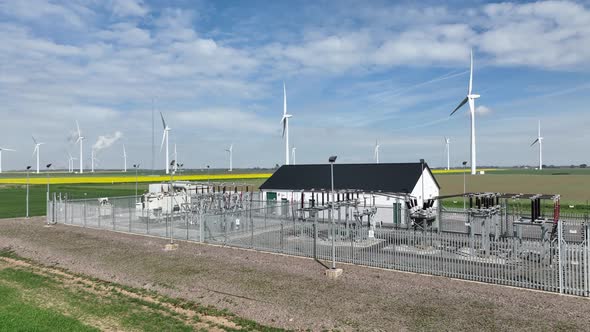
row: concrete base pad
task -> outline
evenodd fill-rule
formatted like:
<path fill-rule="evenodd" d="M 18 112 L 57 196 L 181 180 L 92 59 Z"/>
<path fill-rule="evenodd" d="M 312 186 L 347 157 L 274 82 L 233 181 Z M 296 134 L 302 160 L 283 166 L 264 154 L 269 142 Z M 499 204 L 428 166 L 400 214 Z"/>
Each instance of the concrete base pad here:
<path fill-rule="evenodd" d="M 165 245 L 164 250 L 167 251 L 173 251 L 178 249 L 178 244 L 174 243 L 169 243 Z"/>
<path fill-rule="evenodd" d="M 54 226 L 53 224 L 45 224 L 44 227 L 46 228 L 50 228 Z"/>
<path fill-rule="evenodd" d="M 325 274 L 328 278 L 333 280 L 337 279 L 343 274 L 343 270 L 339 268 L 335 269 L 329 269 L 325 270 Z"/>

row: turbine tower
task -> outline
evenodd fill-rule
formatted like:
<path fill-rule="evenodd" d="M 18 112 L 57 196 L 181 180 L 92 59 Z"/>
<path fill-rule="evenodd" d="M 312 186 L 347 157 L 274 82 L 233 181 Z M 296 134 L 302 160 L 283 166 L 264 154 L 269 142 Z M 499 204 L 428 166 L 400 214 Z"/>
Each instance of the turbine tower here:
<path fill-rule="evenodd" d="M 161 152 L 165 143 L 166 147 L 165 154 L 165 164 L 166 162 L 165 171 L 168 175 L 170 171 L 169 168 L 169 132 L 171 128 L 167 126 L 164 118 L 162 113 L 160 112 L 162 122 L 163 126 L 163 134 L 161 146 L 160 151 Z"/>
<path fill-rule="evenodd" d="M 445 142 L 445 146 L 447 157 L 447 170 L 450 170 L 450 138 L 446 137 L 444 137 Z"/>
<path fill-rule="evenodd" d="M 296 163 L 296 147 L 293 147 L 292 150 L 292 164 L 295 165 Z"/>
<path fill-rule="evenodd" d="M 479 98 L 480 95 L 472 93 L 473 79 L 473 51 L 471 51 L 470 72 L 468 91 L 467 95 L 461 102 L 453 111 L 450 115 L 452 115 L 464 105 L 468 102 L 469 106 L 471 123 L 471 174 L 474 175 L 476 174 L 476 152 L 475 129 L 475 99 Z"/>
<path fill-rule="evenodd" d="M 125 147 L 125 145 L 123 145 L 123 152 L 124 164 L 124 168 L 123 170 L 126 174 L 127 170 L 127 155 Z"/>
<path fill-rule="evenodd" d="M 79 159 L 80 163 L 80 174 L 84 173 L 83 172 L 83 142 L 85 138 L 81 134 L 80 128 L 77 120 L 76 123 L 78 137 L 76 141 L 76 143 L 79 143 L 80 153 Z"/>
<path fill-rule="evenodd" d="M 229 171 L 232 172 L 233 170 L 233 143 L 232 143 L 229 148 L 225 150 L 225 151 L 229 153 Z"/>
<path fill-rule="evenodd" d="M 67 151 L 68 157 L 68 173 L 71 173 L 72 171 L 72 155 L 68 152 Z"/>
<path fill-rule="evenodd" d="M 2 152 L 5 151 L 17 151 L 13 149 L 4 148 L 0 147 L 0 173 L 2 173 Z"/>
<path fill-rule="evenodd" d="M 282 130 L 282 135 L 285 139 L 285 155 L 286 159 L 285 164 L 288 165 L 290 164 L 289 159 L 289 134 L 288 119 L 292 117 L 292 115 L 287 114 L 287 106 L 286 87 L 284 81 L 284 105 L 283 116 L 281 120 L 283 131 Z"/>
<path fill-rule="evenodd" d="M 374 150 L 374 159 L 375 163 L 379 164 L 379 150 L 380 146 L 377 140 L 376 141 L 376 142 Z"/>
<path fill-rule="evenodd" d="M 33 153 L 33 157 L 36 153 L 36 172 L 37 174 L 40 173 L 39 160 L 40 146 L 46 143 L 38 142 L 33 136 L 32 138 L 33 140 L 35 145 Z"/>
<path fill-rule="evenodd" d="M 538 136 L 536 140 L 531 144 L 531 147 L 537 143 L 538 141 L 539 145 L 539 170 L 542 170 L 542 164 L 543 166 L 542 157 L 542 143 L 543 137 L 541 137 L 541 135 L 540 120 L 538 123 Z"/>

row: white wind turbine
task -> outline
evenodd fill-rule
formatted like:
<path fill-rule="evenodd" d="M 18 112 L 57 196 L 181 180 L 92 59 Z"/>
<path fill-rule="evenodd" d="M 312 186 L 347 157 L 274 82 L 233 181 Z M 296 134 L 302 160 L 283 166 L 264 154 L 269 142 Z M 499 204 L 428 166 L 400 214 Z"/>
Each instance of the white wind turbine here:
<path fill-rule="evenodd" d="M 123 145 L 123 152 L 124 164 L 124 168 L 123 170 L 126 174 L 127 170 L 127 155 L 125 147 L 125 145 Z"/>
<path fill-rule="evenodd" d="M 446 137 L 444 137 L 445 143 L 445 148 L 447 156 L 447 170 L 450 170 L 450 138 Z"/>
<path fill-rule="evenodd" d="M 33 153 L 33 157 L 36 153 L 36 173 L 40 173 L 39 160 L 40 146 L 46 143 L 41 142 L 36 142 L 38 141 L 34 138 L 36 137 L 32 137 L 33 140 L 35 145 Z"/>
<path fill-rule="evenodd" d="M 91 172 L 93 173 L 95 172 L 94 167 L 94 163 L 96 159 L 95 156 L 95 151 L 93 147 L 91 150 Z"/>
<path fill-rule="evenodd" d="M 377 163 L 379 163 L 379 152 L 380 146 L 377 140 L 376 141 L 376 142 L 374 150 L 374 161 Z"/>
<path fill-rule="evenodd" d="M 76 125 L 78 137 L 76 141 L 76 143 L 79 143 L 80 153 L 79 159 L 80 163 L 80 174 L 84 173 L 83 172 L 83 141 L 86 139 L 81 134 L 80 128 L 78 122 L 79 121 L 76 121 Z"/>
<path fill-rule="evenodd" d="M 165 171 L 167 175 L 170 172 L 169 167 L 169 132 L 171 128 L 167 126 L 164 118 L 162 113 L 160 112 L 162 122 L 163 126 L 163 134 L 161 146 L 160 151 L 161 152 L 165 143 L 166 144 L 165 157 L 166 166 Z"/>
<path fill-rule="evenodd" d="M 282 126 L 283 128 L 282 135 L 285 139 L 285 154 L 286 160 L 285 164 L 288 165 L 290 164 L 289 159 L 289 134 L 288 119 L 292 117 L 292 115 L 287 114 L 287 106 L 286 87 L 284 81 L 284 105 L 283 116 L 281 120 Z"/>
<path fill-rule="evenodd" d="M 229 148 L 225 150 L 225 151 L 229 153 L 229 171 L 232 172 L 233 170 L 233 143 L 232 143 Z"/>
<path fill-rule="evenodd" d="M 68 152 L 68 157 L 69 155 L 68 162 L 69 168 L 68 170 L 71 174 L 74 170 L 74 160 L 78 159 L 74 157 Z"/>
<path fill-rule="evenodd" d="M 539 170 L 542 170 L 543 165 L 542 160 L 542 143 L 543 137 L 541 137 L 541 135 L 540 120 L 538 123 L 538 136 L 536 140 L 531 144 L 531 147 L 537 143 L 538 141 L 539 145 Z"/>
<path fill-rule="evenodd" d="M 68 152 L 67 151 L 68 157 L 68 173 L 71 173 L 72 169 L 72 155 Z"/>
<path fill-rule="evenodd" d="M 480 95 L 472 93 L 473 79 L 473 51 L 471 51 L 470 72 L 468 91 L 467 95 L 461 102 L 453 111 L 450 115 L 452 116 L 455 112 L 461 108 L 464 104 L 469 103 L 470 116 L 471 122 L 471 174 L 474 175 L 476 174 L 476 152 L 475 129 L 475 99 L 480 98 Z"/>
<path fill-rule="evenodd" d="M 0 173 L 2 173 L 2 152 L 5 151 L 11 151 L 13 152 L 17 150 L 6 148 L 0 147 Z"/>
<path fill-rule="evenodd" d="M 292 164 L 295 165 L 296 163 L 296 147 L 293 147 L 292 150 Z"/>

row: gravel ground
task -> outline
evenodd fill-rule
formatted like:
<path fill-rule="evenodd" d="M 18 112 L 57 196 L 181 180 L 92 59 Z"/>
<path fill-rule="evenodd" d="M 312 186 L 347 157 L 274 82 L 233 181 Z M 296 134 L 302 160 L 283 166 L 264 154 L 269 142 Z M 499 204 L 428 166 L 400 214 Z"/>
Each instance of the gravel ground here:
<path fill-rule="evenodd" d="M 330 281 L 323 275 L 325 267 L 315 260 L 236 249 L 182 242 L 178 251 L 169 252 L 162 251 L 166 241 L 161 239 L 67 226 L 43 227 L 43 217 L 28 220 L 20 219 L 0 219 L 0 248 L 10 247 L 19 255 L 49 265 L 56 265 L 71 271 L 131 286 L 155 290 L 165 295 L 184 298 L 204 304 L 228 309 L 240 316 L 254 320 L 266 325 L 298 330 L 319 330 L 330 329 L 345 330 L 426 331 L 492 330 L 498 331 L 531 330 L 588 330 L 590 325 L 590 300 L 586 299 L 421 275 L 346 265 L 340 265 L 345 271 L 340 280 Z"/>

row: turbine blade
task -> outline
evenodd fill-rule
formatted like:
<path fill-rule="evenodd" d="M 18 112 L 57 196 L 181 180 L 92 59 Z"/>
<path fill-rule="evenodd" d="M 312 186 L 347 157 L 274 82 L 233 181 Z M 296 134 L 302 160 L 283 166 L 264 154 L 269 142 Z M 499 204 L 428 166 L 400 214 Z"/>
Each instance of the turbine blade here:
<path fill-rule="evenodd" d="M 161 119 L 163 124 L 163 128 L 165 129 L 167 128 L 166 123 L 164 119 L 163 115 L 160 111 Z"/>
<path fill-rule="evenodd" d="M 284 118 L 283 119 L 282 123 L 283 121 L 282 133 L 282 137 L 286 136 L 285 135 L 286 127 L 287 120 L 288 119 Z"/>
<path fill-rule="evenodd" d="M 541 137 L 541 133 L 540 120 L 538 122 L 538 137 Z"/>
<path fill-rule="evenodd" d="M 471 95 L 472 91 L 473 72 L 473 50 L 471 50 L 470 57 L 470 76 L 469 83 L 468 94 Z"/>
<path fill-rule="evenodd" d="M 533 142 L 530 146 L 531 146 L 531 147 L 536 144 L 539 140 L 538 138 L 534 141 Z"/>
<path fill-rule="evenodd" d="M 287 113 L 287 104 L 286 87 L 285 82 L 283 82 L 284 86 L 284 117 Z"/>
<path fill-rule="evenodd" d="M 34 136 L 32 136 L 32 138 L 35 144 L 37 144 L 37 142 Z"/>
<path fill-rule="evenodd" d="M 468 97 L 465 97 L 458 106 L 454 109 L 450 115 L 451 116 L 464 105 L 468 102 Z"/>
<path fill-rule="evenodd" d="M 75 123 L 76 121 L 76 125 L 79 139 L 81 136 L 81 132 L 78 121 L 76 119 Z"/>

